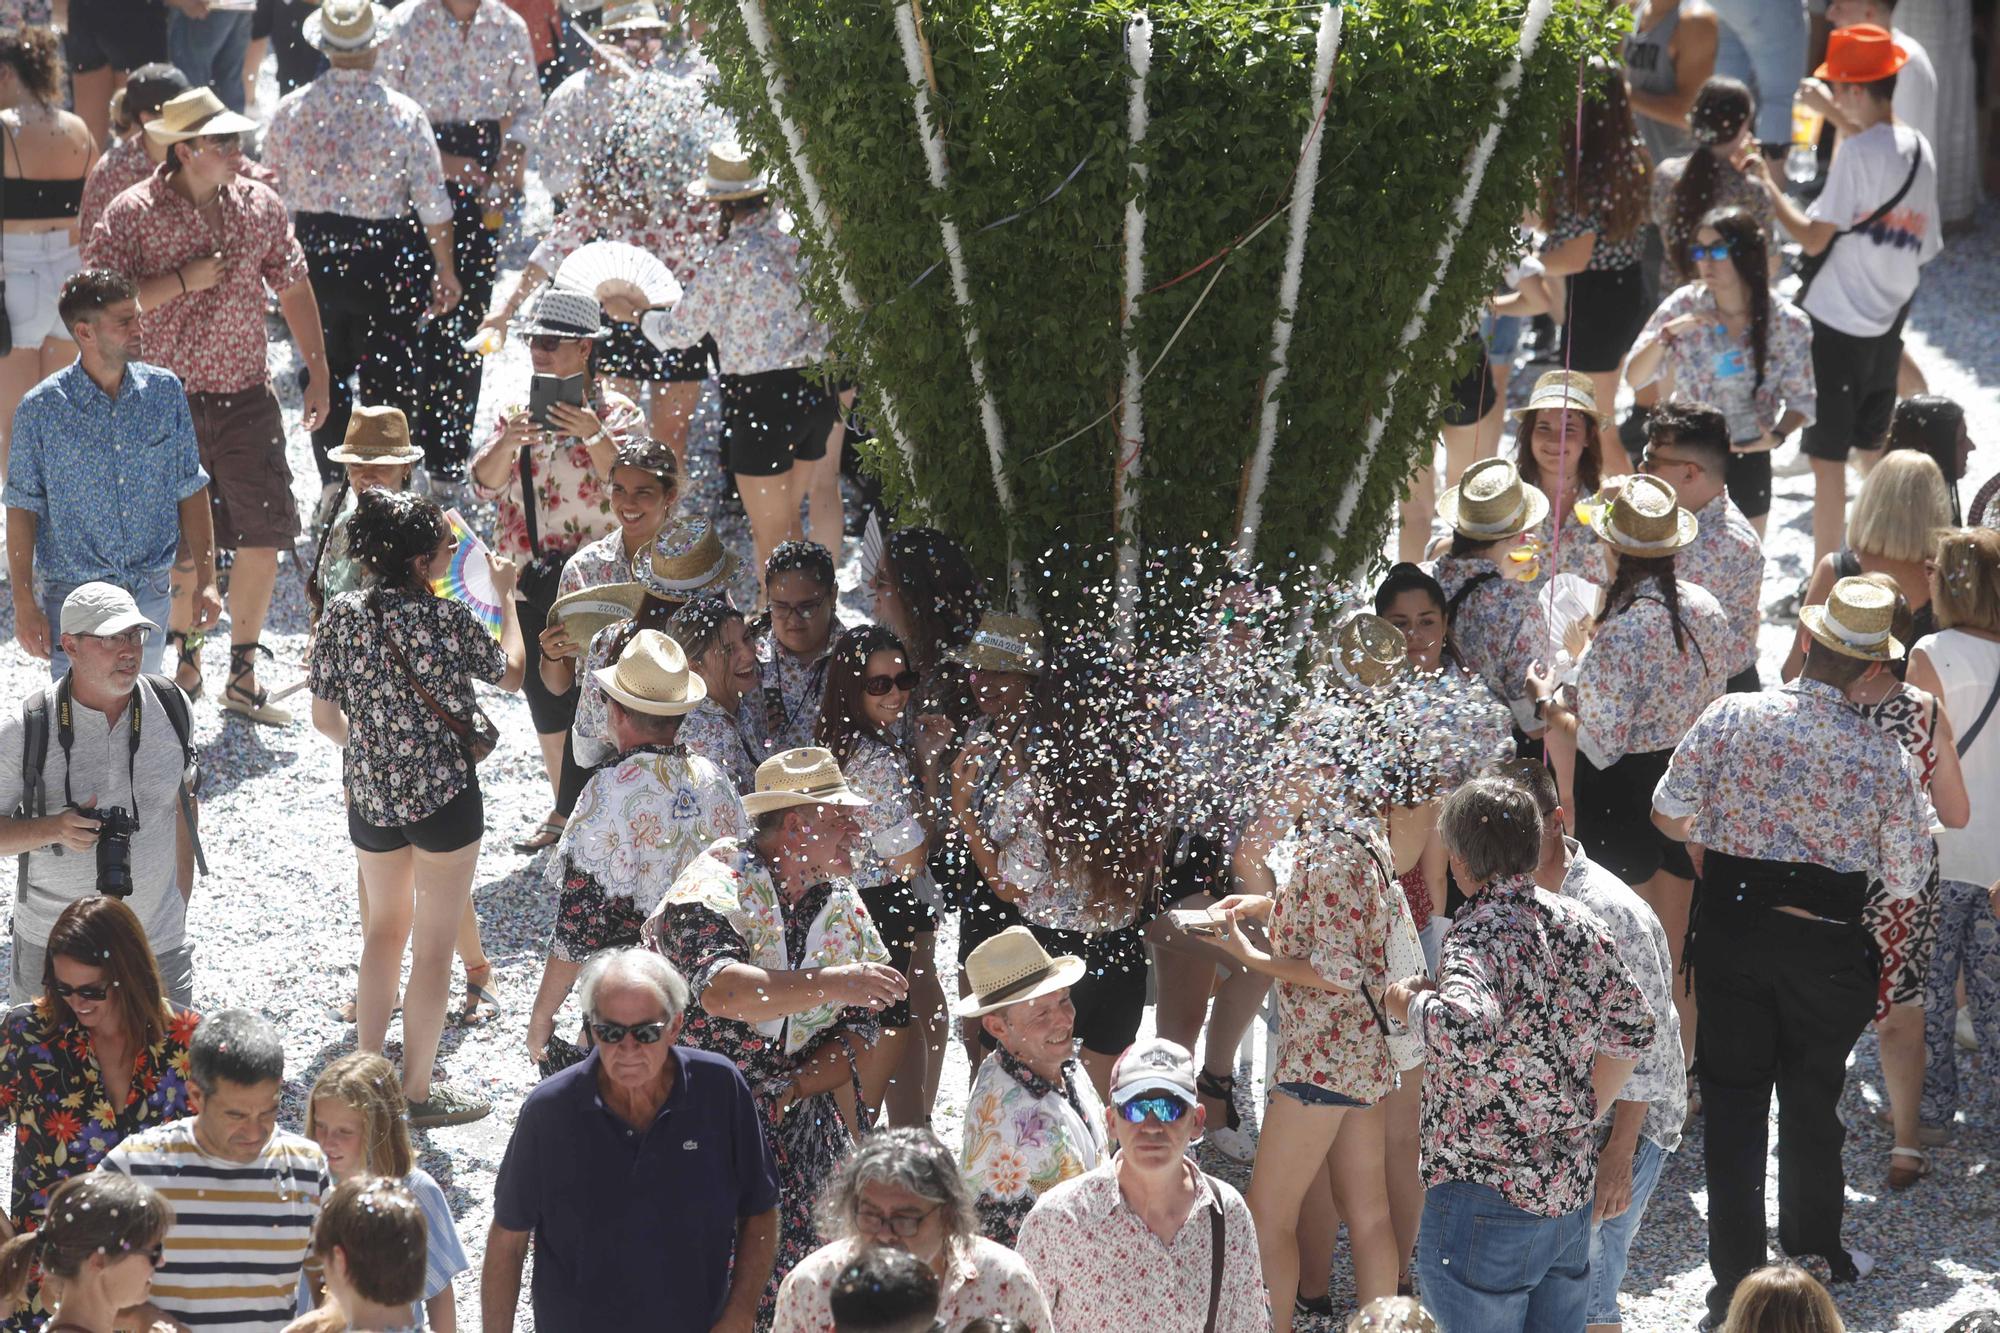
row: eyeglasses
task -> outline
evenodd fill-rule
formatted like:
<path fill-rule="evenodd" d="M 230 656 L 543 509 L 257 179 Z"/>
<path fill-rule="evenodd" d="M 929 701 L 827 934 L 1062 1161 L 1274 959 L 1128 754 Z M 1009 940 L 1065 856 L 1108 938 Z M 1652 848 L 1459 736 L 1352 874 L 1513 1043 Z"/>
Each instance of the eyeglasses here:
<path fill-rule="evenodd" d="M 1163 1124 L 1175 1123 L 1184 1115 L 1187 1109 L 1186 1104 L 1170 1096 L 1160 1095 L 1134 1098 L 1121 1103 L 1118 1108 L 1121 1115 L 1128 1123 L 1141 1124 L 1150 1116 Z"/>
<path fill-rule="evenodd" d="M 121 644 L 135 648 L 142 647 L 149 631 L 146 626 L 136 626 L 126 630 L 109 634 L 99 634 L 81 633 L 77 636 L 107 644 Z"/>
<path fill-rule="evenodd" d="M 1732 252 L 1727 244 L 1719 243 L 1711 246 L 1705 246 L 1697 244 L 1690 247 L 1691 258 L 1695 261 L 1704 261 L 1719 262 L 1730 258 Z"/>
<path fill-rule="evenodd" d="M 879 675 L 865 678 L 862 684 L 863 691 L 871 696 L 882 697 L 894 691 L 910 692 L 920 684 L 920 675 L 913 670 L 907 669 L 894 675 Z"/>
<path fill-rule="evenodd" d="M 58 981 L 53 983 L 51 988 L 56 995 L 64 999 L 79 998 L 94 1003 L 105 1001 L 111 991 L 109 985 L 103 983 L 83 986 L 72 986 Z"/>
<path fill-rule="evenodd" d="M 1258 628 L 1263 624 L 1267 614 L 1261 610 L 1247 610 L 1239 611 L 1235 606 L 1223 606 L 1220 615 L 1220 623 L 1224 626 L 1230 626 L 1239 622 L 1247 628 Z"/>
<path fill-rule="evenodd" d="M 773 600 L 768 605 L 774 619 L 780 617 L 796 621 L 809 621 L 816 617 L 827 604 L 826 599 L 822 597 L 796 604 L 790 604 Z"/>
<path fill-rule="evenodd" d="M 856 1206 L 855 1219 L 861 1229 L 867 1232 L 878 1233 L 885 1229 L 902 1239 L 912 1238 L 930 1217 L 940 1210 L 941 1203 L 919 1213 L 901 1212 L 887 1215 L 867 1204 Z"/>
<path fill-rule="evenodd" d="M 546 352 L 558 351 L 565 343 L 581 340 L 563 335 L 538 334 L 529 336 L 525 339 L 531 348 Z"/>
<path fill-rule="evenodd" d="M 646 1023 L 629 1025 L 593 1021 L 588 1024 L 599 1043 L 605 1045 L 618 1045 L 629 1035 L 640 1045 L 648 1046 L 660 1042 L 664 1036 L 668 1025 L 665 1021 L 654 1021 Z"/>
<path fill-rule="evenodd" d="M 1700 471 L 1706 470 L 1701 464 L 1689 459 L 1676 458 L 1657 455 L 1648 450 L 1641 456 L 1640 465 L 1641 470 L 1650 474 L 1661 468 L 1680 466 L 1690 467 Z"/>

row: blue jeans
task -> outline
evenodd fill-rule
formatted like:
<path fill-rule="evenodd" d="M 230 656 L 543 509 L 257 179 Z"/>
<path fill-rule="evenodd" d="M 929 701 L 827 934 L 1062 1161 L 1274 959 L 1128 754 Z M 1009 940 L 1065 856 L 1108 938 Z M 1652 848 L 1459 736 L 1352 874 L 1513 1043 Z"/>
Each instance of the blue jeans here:
<path fill-rule="evenodd" d="M 1618 1296 L 1626 1270 L 1629 1249 L 1643 1218 L 1644 1211 L 1662 1172 L 1667 1153 L 1656 1142 L 1641 1137 L 1633 1154 L 1630 1206 L 1620 1215 L 1597 1223 L 1591 1228 L 1589 1293 L 1585 1323 L 1589 1325 L 1620 1325 Z"/>
<path fill-rule="evenodd" d="M 142 671 L 157 675 L 162 667 L 171 596 L 169 571 L 163 570 L 125 589 L 134 596 L 141 614 L 161 628 L 148 634 L 142 651 Z M 52 679 L 59 678 L 69 670 L 69 661 L 60 644 L 61 609 L 64 601 L 77 584 L 44 582 L 41 603 L 50 625 L 50 670 Z"/>
<path fill-rule="evenodd" d="M 1454 1181 L 1430 1188 L 1424 1205 L 1417 1248 L 1418 1279 L 1423 1301 L 1445 1333 L 1581 1333 L 1589 1291 L 1590 1209 L 1588 1205 L 1562 1217 L 1546 1217 L 1515 1208 L 1494 1188 L 1470 1182 Z"/>
<path fill-rule="evenodd" d="M 1739 42 L 1721 41 L 1714 73 L 1738 79 L 1750 87 L 1756 102 L 1755 138 L 1765 145 L 1787 144 L 1791 133 L 1791 109 L 1794 92 L 1806 74 L 1807 24 L 1803 5 L 1797 0 L 1711 0 L 1722 23 L 1735 34 Z"/>
<path fill-rule="evenodd" d="M 241 113 L 245 104 L 243 65 L 251 38 L 252 12 L 216 9 L 203 19 L 193 20 L 176 10 L 168 14 L 167 33 L 169 58 L 194 87 L 209 86 L 228 109 Z"/>

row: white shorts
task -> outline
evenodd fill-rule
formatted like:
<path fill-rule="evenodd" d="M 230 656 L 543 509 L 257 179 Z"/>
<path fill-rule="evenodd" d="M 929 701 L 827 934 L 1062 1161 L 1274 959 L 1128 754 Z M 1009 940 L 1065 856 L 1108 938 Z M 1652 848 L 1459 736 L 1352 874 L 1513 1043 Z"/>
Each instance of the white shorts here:
<path fill-rule="evenodd" d="M 38 350 L 46 339 L 72 341 L 59 316 L 58 301 L 63 282 L 81 268 L 79 248 L 70 241 L 67 229 L 38 233 L 9 233 L 4 241 L 5 306 L 13 346 L 17 351 Z"/>

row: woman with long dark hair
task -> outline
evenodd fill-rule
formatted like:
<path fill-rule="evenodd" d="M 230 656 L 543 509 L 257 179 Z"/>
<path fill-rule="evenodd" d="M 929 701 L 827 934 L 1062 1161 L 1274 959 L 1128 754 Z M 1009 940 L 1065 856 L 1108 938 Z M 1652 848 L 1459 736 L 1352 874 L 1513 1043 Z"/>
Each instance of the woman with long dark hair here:
<path fill-rule="evenodd" d="M 1606 475 L 1618 475 L 1608 464 L 1609 451 L 1619 447 L 1611 412 L 1599 406 L 1606 401 L 1594 391 L 1594 377 L 1558 370 L 1541 375 L 1526 406 L 1509 413 L 1517 421 L 1515 451 L 1521 481 L 1541 491 L 1548 501 L 1548 517 L 1533 530 L 1542 545 L 1530 583 L 1555 573 L 1570 573 L 1594 582 L 1603 577 L 1595 536 L 1578 511 L 1577 502 L 1594 496 Z"/>
<path fill-rule="evenodd" d="M 678 740 L 692 754 L 698 754 L 713 762 L 741 795 L 753 791 L 755 770 L 765 755 L 744 717 L 745 699 L 755 697 L 759 684 L 755 651 L 747 636 L 743 613 L 719 595 L 697 595 L 674 613 L 666 631 L 682 644 L 691 669 L 702 678 L 707 692 L 699 705 L 683 719 Z"/>
<path fill-rule="evenodd" d="M 1664 249 L 1661 288 L 1664 292 L 1698 279 L 1691 251 L 1701 219 L 1713 209 L 1733 207 L 1749 212 L 1769 236 L 1775 231 L 1775 213 L 1767 195 L 1744 177 L 1735 165 L 1745 153 L 1759 151 L 1754 138 L 1755 104 L 1750 89 L 1735 79 L 1717 75 L 1705 81 L 1688 112 L 1687 121 L 1695 146 L 1691 153 L 1657 162 L 1650 188 L 1650 218 L 1661 234 Z"/>
<path fill-rule="evenodd" d="M 1927 454 L 1937 463 L 1949 490 L 1953 526 L 1964 524 L 1957 484 L 1966 476 L 1970 455 L 1976 448 L 1970 437 L 1964 408 L 1949 398 L 1932 394 L 1917 394 L 1899 401 L 1893 415 L 1887 450 L 1911 449 Z"/>
<path fill-rule="evenodd" d="M 1625 377 L 1637 390 L 1657 385 L 1659 402 L 1706 403 L 1725 413 L 1732 442 L 1726 482 L 1730 498 L 1763 536 L 1771 503 L 1772 477 L 1770 454 L 1787 435 L 1812 421 L 1817 408 L 1809 318 L 1770 287 L 1766 226 L 1755 215 L 1736 206 L 1707 211 L 1695 226 L 1690 254 L 1696 279 L 1671 293 L 1648 321 L 1626 366 Z"/>
<path fill-rule="evenodd" d="M 947 716 L 959 733 L 980 713 L 971 695 L 966 669 L 949 655 L 969 641 L 987 604 L 985 588 L 957 541 L 935 528 L 917 527 L 899 530 L 886 536 L 881 562 L 870 573 L 867 585 L 876 619 L 893 630 L 907 647 L 910 665 L 921 679 L 911 712 L 918 718 L 931 715 Z"/>
<path fill-rule="evenodd" d="M 468 740 L 476 715 L 472 681 L 480 678 L 510 691 L 520 687 L 525 668 L 512 562 L 489 553 L 491 576 L 502 605 L 502 637 L 497 641 L 464 604 L 435 595 L 431 581 L 447 569 L 458 544 L 436 503 L 413 494 L 375 490 L 361 495 L 348 527 L 350 547 L 368 575 L 368 586 L 333 598 L 317 626 L 309 664 L 314 726 L 343 749 L 349 832 L 358 852 L 369 901 L 356 1003 L 360 1048 L 382 1051 L 406 945 L 413 963 L 404 1003 L 404 1083 L 410 1094 L 412 1123 L 420 1127 L 474 1120 L 490 1112 L 489 1104 L 432 1081 L 432 1068 L 444 1019 L 455 936 L 467 902 L 484 828 L 484 806 Z"/>
<path fill-rule="evenodd" d="M 861 831 L 852 877 L 889 950 L 890 964 L 909 981 L 909 996 L 883 1013 L 884 1037 L 863 1061 L 863 1093 L 871 1103 L 882 1098 L 891 1123 L 927 1126 L 942 1070 L 942 1046 L 945 1030 L 944 999 L 934 960 L 939 894 L 929 874 L 930 817 L 941 781 L 936 748 L 911 750 L 899 740 L 905 710 L 919 681 L 900 638 L 884 626 L 868 625 L 841 632 L 830 659 L 816 741 L 834 754 L 850 784 L 873 803 L 854 814 Z"/>
<path fill-rule="evenodd" d="M 36 1232 L 17 1234 L 0 1247 L 0 1301 L 17 1304 L 33 1292 L 35 1275 L 51 1280 L 57 1295 L 45 1327 L 52 1333 L 111 1333 L 116 1327 L 132 1327 L 130 1311 L 144 1307 L 174 1215 L 171 1206 L 153 1187 L 118 1172 L 95 1172 L 65 1182 L 52 1196 L 47 1224 Z M 148 1320 L 146 1327 L 153 1331 L 169 1325 Z"/>

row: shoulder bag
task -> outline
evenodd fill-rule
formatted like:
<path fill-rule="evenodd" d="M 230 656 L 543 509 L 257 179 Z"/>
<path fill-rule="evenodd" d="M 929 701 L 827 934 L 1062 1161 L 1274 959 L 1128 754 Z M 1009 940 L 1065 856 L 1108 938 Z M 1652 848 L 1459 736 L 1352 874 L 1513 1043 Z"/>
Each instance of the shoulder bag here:
<path fill-rule="evenodd" d="M 1923 150 L 1920 144 L 1902 186 L 1883 204 L 1867 217 L 1852 227 L 1837 229 L 1824 249 L 1816 255 L 1809 255 L 1802 252 L 1794 266 L 1800 277 L 1800 284 L 1792 303 L 1802 307 L 1810 287 L 1830 257 L 1835 246 L 1842 237 L 1856 231 L 1862 231 L 1877 224 L 1899 205 L 1912 187 L 1922 164 Z"/>
<path fill-rule="evenodd" d="M 1994 685 L 1980 713 L 1967 730 L 1956 738 L 1955 747 L 1960 759 L 1968 754 L 1973 743 L 1980 734 L 1995 710 L 1996 704 L 2000 704 L 2000 674 L 1996 674 Z"/>
<path fill-rule="evenodd" d="M 524 635 L 538 636 L 547 623 L 549 614 L 560 592 L 560 580 L 569 555 L 558 551 L 543 552 L 540 542 L 538 511 L 539 499 L 534 488 L 534 474 L 530 446 L 522 446 L 518 458 L 523 515 L 532 559 L 518 575 L 519 598 L 528 608 L 522 616 Z"/>
<path fill-rule="evenodd" d="M 472 706 L 470 719 L 460 719 L 445 709 L 417 675 L 398 644 L 390 633 L 383 613 L 378 604 L 375 608 L 376 620 L 385 644 L 428 708 L 464 745 L 471 763 L 477 765 L 496 748 L 499 736 L 498 729 L 476 702 Z"/>

